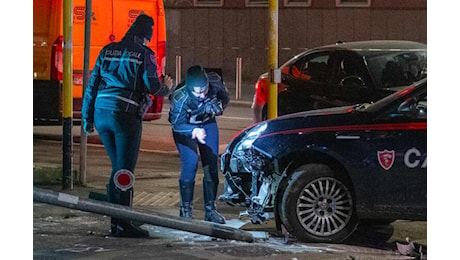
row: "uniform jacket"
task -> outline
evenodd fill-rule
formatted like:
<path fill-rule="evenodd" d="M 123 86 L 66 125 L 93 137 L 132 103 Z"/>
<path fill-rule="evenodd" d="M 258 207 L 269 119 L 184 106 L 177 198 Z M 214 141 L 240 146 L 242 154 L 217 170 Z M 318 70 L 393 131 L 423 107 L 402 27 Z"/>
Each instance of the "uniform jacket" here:
<path fill-rule="evenodd" d="M 171 123 L 173 131 L 179 133 L 186 135 L 191 136 L 193 129 L 207 123 L 215 122 L 215 114 L 206 112 L 205 104 L 214 100 L 220 101 L 224 110 L 229 102 L 228 91 L 223 82 L 221 77 L 216 72 L 207 72 L 209 83 L 209 89 L 205 99 L 201 99 L 194 96 L 184 82 L 178 85 L 171 95 L 169 97 L 170 101 L 169 122 Z"/>
<path fill-rule="evenodd" d="M 156 62 L 155 53 L 149 48 L 143 45 L 141 39 L 133 35 L 127 35 L 121 41 L 108 44 L 101 50 L 97 59 L 84 95 L 82 111 L 82 119 L 93 123 L 93 116 L 95 108 L 109 109 L 115 111 L 122 111 L 130 113 L 139 113 L 139 110 L 145 100 L 145 94 L 149 93 L 153 95 L 164 96 L 169 94 L 169 88 L 159 81 Z"/>

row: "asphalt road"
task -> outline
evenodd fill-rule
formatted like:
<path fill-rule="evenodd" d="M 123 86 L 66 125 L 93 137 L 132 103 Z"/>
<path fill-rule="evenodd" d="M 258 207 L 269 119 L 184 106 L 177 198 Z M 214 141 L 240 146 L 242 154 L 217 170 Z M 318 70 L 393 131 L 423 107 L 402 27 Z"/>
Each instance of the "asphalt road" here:
<path fill-rule="evenodd" d="M 151 239 L 108 238 L 110 217 L 41 203 L 33 203 L 33 259 L 224 259 L 414 259 L 397 253 L 396 242 L 403 242 L 407 236 L 422 245 L 425 260 L 427 255 L 427 231 L 426 222 L 398 221 L 383 226 L 361 225 L 351 238 L 340 244 L 309 244 L 288 240 L 276 233 L 273 221 L 269 220 L 260 225 L 244 224 L 242 230 L 261 232 L 269 237 L 252 243 L 221 239 L 150 225 L 143 225 L 151 234 Z M 171 137 L 166 115 L 161 120 L 145 123 L 141 150 L 136 170 L 134 208 L 157 211 L 165 214 L 178 215 L 179 196 L 177 188 L 180 166 L 180 162 Z M 54 169 L 62 167 L 62 144 L 57 137 L 53 141 L 47 140 L 51 135 L 58 136 L 62 128 L 49 126 L 34 127 L 33 156 L 34 169 Z M 87 199 L 90 192 L 104 193 L 105 185 L 110 173 L 110 162 L 101 145 L 88 145 L 86 187 L 75 186 L 72 190 L 63 191 Z M 234 134 L 251 124 L 249 106 L 239 106 L 228 110 L 223 118 L 219 118 L 221 150 Z M 197 219 L 203 219 L 202 189 L 201 182 L 203 174 L 200 169 L 197 174 L 194 206 L 194 214 Z M 218 203 L 218 210 L 229 220 L 236 220 L 241 209 Z M 78 170 L 80 161 L 80 145 L 76 142 L 73 146 L 73 169 Z M 50 186 L 38 185 L 42 187 L 61 192 L 60 183 Z M 73 131 L 75 135 L 79 136 L 79 127 L 75 126 Z M 222 184 L 224 177 L 220 175 Z"/>
<path fill-rule="evenodd" d="M 351 238 L 342 244 L 310 244 L 288 241 L 277 235 L 273 221 L 267 221 L 260 225 L 245 224 L 242 230 L 266 232 L 268 239 L 250 243 L 231 240 L 215 239 L 205 236 L 148 225 L 144 225 L 153 236 L 149 239 L 108 238 L 109 220 L 107 216 L 40 203 L 33 203 L 33 249 L 34 259 L 122 259 L 214 259 L 218 258 L 225 259 L 389 259 L 412 259 L 401 256 L 396 250 L 396 241 L 403 241 L 406 236 L 422 244 L 426 255 L 426 222 L 398 221 L 386 226 L 362 225 Z M 177 156 L 166 153 L 141 152 L 136 174 L 134 208 L 156 211 L 177 216 L 179 203 L 177 189 L 177 181 L 179 169 Z M 40 185 L 39 187 L 72 194 L 87 199 L 90 191 L 104 193 L 104 188 L 108 175 L 108 162 L 102 146 L 88 146 L 88 169 L 91 169 L 87 187 L 74 186 L 72 190 L 62 191 L 59 184 L 48 186 Z M 59 155 L 61 146 L 59 142 L 34 140 L 34 168 L 59 167 Z M 195 217 L 201 220 L 204 214 L 202 200 L 202 188 L 199 181 L 197 181 L 195 204 Z M 237 219 L 239 211 L 244 210 L 219 203 L 217 208 L 228 220 Z M 146 193 L 158 197 L 146 204 L 136 198 Z M 202 172 L 198 172 L 198 180 L 202 177 Z M 79 146 L 75 146 L 77 152 Z"/>

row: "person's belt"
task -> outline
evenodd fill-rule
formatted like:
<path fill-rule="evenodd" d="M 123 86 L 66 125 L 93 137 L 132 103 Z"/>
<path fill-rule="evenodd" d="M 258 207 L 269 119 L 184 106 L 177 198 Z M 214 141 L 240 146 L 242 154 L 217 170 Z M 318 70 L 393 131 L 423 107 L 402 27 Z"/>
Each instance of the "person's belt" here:
<path fill-rule="evenodd" d="M 97 96 L 102 97 L 115 97 L 121 100 L 136 106 L 139 107 L 139 103 L 138 103 L 135 101 L 125 97 L 121 96 L 116 96 L 108 94 L 100 94 Z"/>

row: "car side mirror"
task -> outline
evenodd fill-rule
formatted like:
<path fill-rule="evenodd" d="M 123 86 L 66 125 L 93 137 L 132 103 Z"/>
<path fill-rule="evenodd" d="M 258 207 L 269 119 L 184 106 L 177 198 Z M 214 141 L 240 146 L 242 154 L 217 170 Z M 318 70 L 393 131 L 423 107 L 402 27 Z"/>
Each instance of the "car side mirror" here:
<path fill-rule="evenodd" d="M 361 88 L 366 87 L 366 86 L 363 79 L 361 77 L 354 75 L 344 77 L 339 83 L 339 86 L 342 87 L 356 87 Z"/>
<path fill-rule="evenodd" d="M 400 104 L 397 110 L 399 117 L 412 117 L 417 116 L 418 112 L 416 105 L 416 100 L 412 98 L 407 99 L 407 100 Z"/>

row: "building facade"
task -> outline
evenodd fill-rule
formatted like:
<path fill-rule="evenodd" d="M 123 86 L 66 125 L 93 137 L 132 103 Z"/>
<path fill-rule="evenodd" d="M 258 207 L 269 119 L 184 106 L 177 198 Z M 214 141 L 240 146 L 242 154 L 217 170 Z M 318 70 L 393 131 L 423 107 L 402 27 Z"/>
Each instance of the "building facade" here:
<path fill-rule="evenodd" d="M 167 26 L 167 57 L 166 72 L 171 75 L 176 75 L 176 56 L 181 58 L 181 78 L 184 79 L 186 68 L 194 64 L 200 64 L 205 67 L 221 69 L 225 81 L 235 81 L 237 57 L 242 59 L 242 81 L 256 81 L 259 75 L 268 71 L 269 23 L 268 0 L 164 0 Z M 295 55 L 307 49 L 340 41 L 351 41 L 389 39 L 408 40 L 427 43 L 427 0 L 279 0 L 278 5 L 278 64 L 280 65 Z"/>

